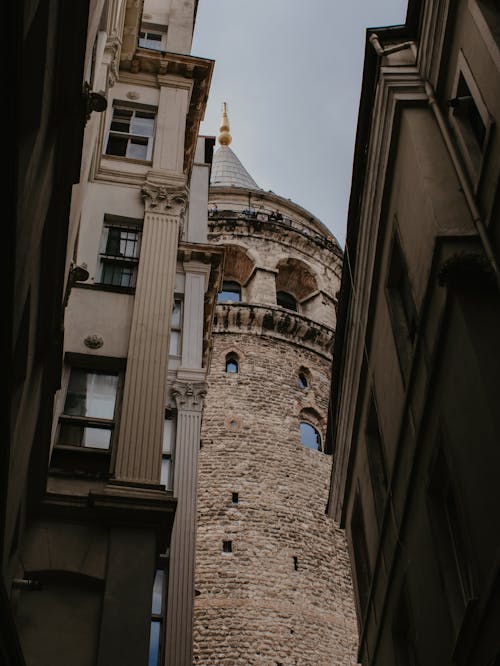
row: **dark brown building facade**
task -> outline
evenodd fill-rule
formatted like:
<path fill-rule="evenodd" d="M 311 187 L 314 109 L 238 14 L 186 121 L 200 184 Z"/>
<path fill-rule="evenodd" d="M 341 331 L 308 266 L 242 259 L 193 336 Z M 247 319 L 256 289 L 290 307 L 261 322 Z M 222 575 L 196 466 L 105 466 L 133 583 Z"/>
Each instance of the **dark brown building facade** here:
<path fill-rule="evenodd" d="M 500 252 L 500 134 L 500 12 L 498 3 L 479 0 L 410 2 L 405 26 L 368 31 L 333 368 L 332 407 L 329 431 L 335 457 L 328 511 L 347 531 L 356 593 L 360 639 L 358 659 L 364 665 L 444 665 L 492 666 L 499 663 L 500 573 L 500 491 L 496 473 L 500 464 L 499 378 L 500 374 Z"/>

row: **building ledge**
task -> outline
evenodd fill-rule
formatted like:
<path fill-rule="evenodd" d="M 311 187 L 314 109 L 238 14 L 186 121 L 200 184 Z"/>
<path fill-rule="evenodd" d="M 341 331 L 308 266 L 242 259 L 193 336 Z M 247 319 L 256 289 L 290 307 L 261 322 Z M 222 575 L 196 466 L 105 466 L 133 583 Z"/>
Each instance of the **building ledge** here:
<path fill-rule="evenodd" d="M 280 339 L 290 343 L 295 344 L 320 354 L 326 358 L 331 359 L 334 341 L 334 330 L 295 312 L 277 306 L 267 305 L 257 305 L 245 303 L 230 303 L 226 304 L 216 304 L 213 327 L 213 333 L 248 333 Z"/>
<path fill-rule="evenodd" d="M 54 519 L 69 519 L 75 521 L 98 523 L 110 526 L 151 529 L 156 531 L 159 545 L 164 550 L 168 547 L 177 503 L 171 492 L 158 488 L 121 485 L 95 490 L 91 490 L 85 494 L 47 492 L 40 508 L 43 517 Z"/>

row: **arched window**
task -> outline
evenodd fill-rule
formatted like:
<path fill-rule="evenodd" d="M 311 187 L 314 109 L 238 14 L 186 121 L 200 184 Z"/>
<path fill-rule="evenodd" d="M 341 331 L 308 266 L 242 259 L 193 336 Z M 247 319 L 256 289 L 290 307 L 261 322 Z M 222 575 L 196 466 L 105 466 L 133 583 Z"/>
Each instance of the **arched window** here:
<path fill-rule="evenodd" d="M 307 377 L 305 373 L 301 371 L 298 375 L 298 384 L 299 388 L 304 389 L 308 387 L 308 381 Z"/>
<path fill-rule="evenodd" d="M 298 311 L 297 302 L 294 296 L 287 292 L 282 291 L 278 291 L 276 295 L 277 299 L 277 305 L 286 309 L 294 311 Z"/>
<path fill-rule="evenodd" d="M 226 355 L 225 364 L 225 369 L 226 373 L 239 373 L 239 362 L 238 356 L 232 352 Z"/>
<path fill-rule="evenodd" d="M 309 423 L 304 421 L 300 423 L 300 430 L 301 440 L 302 444 L 306 447 L 314 450 L 321 451 L 321 440 L 320 435 L 316 428 Z"/>
<path fill-rule="evenodd" d="M 238 282 L 232 281 L 223 281 L 222 288 L 217 297 L 217 303 L 228 302 L 237 302 L 241 301 L 241 286 Z"/>

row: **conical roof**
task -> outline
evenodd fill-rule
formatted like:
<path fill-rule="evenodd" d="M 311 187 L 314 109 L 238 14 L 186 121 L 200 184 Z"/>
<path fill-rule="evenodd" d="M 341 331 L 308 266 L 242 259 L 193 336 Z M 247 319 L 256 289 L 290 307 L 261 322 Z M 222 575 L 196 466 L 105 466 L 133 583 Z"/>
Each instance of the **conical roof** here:
<path fill-rule="evenodd" d="M 249 189 L 260 189 L 238 158 L 228 145 L 220 145 L 214 155 L 211 172 L 210 184 L 213 186 L 223 186 L 221 187 L 231 186 Z"/>
<path fill-rule="evenodd" d="M 233 151 L 228 147 L 232 140 L 226 104 L 224 101 L 223 106 L 223 112 L 218 139 L 220 146 L 214 155 L 211 172 L 210 185 L 214 186 L 229 187 L 233 186 L 248 189 L 260 189 Z"/>

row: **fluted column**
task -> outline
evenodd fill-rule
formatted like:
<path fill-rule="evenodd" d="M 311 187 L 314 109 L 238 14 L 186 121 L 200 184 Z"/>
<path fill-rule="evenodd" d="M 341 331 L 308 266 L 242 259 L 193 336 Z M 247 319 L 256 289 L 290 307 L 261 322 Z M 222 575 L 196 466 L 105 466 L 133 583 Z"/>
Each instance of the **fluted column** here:
<path fill-rule="evenodd" d="M 192 637 L 194 590 L 195 538 L 197 497 L 197 471 L 203 401 L 207 388 L 206 382 L 175 382 L 172 388 L 172 394 L 177 404 L 177 432 L 175 454 L 174 483 L 174 494 L 178 502 L 172 535 L 170 550 L 169 583 L 166 623 L 166 656 L 165 665 L 170 666 L 192 666 Z"/>
<path fill-rule="evenodd" d="M 151 484 L 158 484 L 160 480 L 161 457 L 170 328 L 176 269 L 176 258 L 180 225 L 185 206 L 186 196 L 184 190 L 172 190 L 154 183 L 146 182 L 142 190 L 145 207 L 145 213 L 140 258 L 134 304 L 115 465 L 115 477 L 117 481 Z"/>

